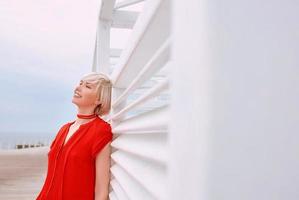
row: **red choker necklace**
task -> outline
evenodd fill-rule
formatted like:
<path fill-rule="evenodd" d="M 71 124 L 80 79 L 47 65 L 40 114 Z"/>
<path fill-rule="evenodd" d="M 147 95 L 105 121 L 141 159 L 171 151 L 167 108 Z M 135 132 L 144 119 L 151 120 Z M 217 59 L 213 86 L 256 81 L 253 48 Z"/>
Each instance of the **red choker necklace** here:
<path fill-rule="evenodd" d="M 87 115 L 81 114 L 77 114 L 77 117 L 81 119 L 90 119 L 96 117 L 96 116 L 95 112 L 94 114 Z"/>

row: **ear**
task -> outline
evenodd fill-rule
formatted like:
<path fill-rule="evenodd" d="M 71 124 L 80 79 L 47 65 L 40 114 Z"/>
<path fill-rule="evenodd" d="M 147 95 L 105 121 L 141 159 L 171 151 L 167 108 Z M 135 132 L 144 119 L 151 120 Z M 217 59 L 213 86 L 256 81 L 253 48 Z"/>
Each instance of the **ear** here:
<path fill-rule="evenodd" d="M 98 99 L 95 103 L 97 106 L 101 104 L 101 103 Z"/>

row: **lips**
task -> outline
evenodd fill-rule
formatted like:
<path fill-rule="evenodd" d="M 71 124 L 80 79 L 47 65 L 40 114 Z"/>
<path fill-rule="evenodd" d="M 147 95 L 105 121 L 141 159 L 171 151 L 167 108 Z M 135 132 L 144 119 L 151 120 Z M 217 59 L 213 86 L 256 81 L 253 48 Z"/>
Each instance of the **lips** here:
<path fill-rule="evenodd" d="M 74 95 L 76 97 L 81 97 L 81 95 L 77 92 L 75 92 Z"/>

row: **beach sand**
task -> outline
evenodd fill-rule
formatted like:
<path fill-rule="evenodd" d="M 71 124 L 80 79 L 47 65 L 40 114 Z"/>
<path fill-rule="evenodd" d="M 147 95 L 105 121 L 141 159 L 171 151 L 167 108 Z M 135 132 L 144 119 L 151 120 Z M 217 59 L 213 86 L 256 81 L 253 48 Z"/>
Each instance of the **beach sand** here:
<path fill-rule="evenodd" d="M 47 157 L 48 147 L 38 147 L 34 148 L 25 149 L 7 150 L 0 150 L 0 200 L 35 200 L 42 187 L 44 180 L 46 176 L 47 168 Z"/>

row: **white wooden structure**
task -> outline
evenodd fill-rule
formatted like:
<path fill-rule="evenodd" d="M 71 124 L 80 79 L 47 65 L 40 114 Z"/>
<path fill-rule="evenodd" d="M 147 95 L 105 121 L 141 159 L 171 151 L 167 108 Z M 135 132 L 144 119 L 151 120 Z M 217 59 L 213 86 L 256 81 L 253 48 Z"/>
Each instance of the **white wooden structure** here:
<path fill-rule="evenodd" d="M 166 187 L 167 179 L 167 145 L 168 119 L 169 107 L 168 105 L 169 81 L 167 73 L 169 67 L 168 64 L 170 53 L 170 23 L 169 18 L 170 14 L 169 1 L 164 1 L 156 0 L 144 2 L 134 0 L 118 2 L 111 0 L 103 0 L 101 4 L 97 31 L 97 35 L 94 59 L 93 71 L 100 71 L 111 74 L 110 75 L 114 85 L 113 92 L 112 115 L 109 119 L 113 127 L 114 139 L 112 143 L 113 151 L 111 156 L 113 162 L 111 168 L 111 191 L 109 195 L 111 200 L 122 199 L 167 199 Z M 114 49 L 110 48 L 110 32 L 111 28 L 131 29 L 132 31 L 127 46 L 123 49 Z M 143 12 L 120 10 L 133 4 L 142 4 Z M 112 66 L 112 60 L 117 60 L 115 66 Z"/>
<path fill-rule="evenodd" d="M 176 200 L 223 200 L 282 199 L 294 200 L 299 198 L 299 176 L 298 172 L 299 162 L 299 119 L 299 55 L 298 2 L 290 0 L 265 1 L 253 0 L 232 1 L 178 0 L 124 0 L 120 2 L 113 0 L 101 0 L 100 6 L 93 70 L 109 73 L 114 83 L 113 94 L 113 112 L 110 118 L 115 136 L 112 143 L 111 190 L 109 196 L 111 200 L 145 200 L 149 199 Z M 110 49 L 110 28 L 132 29 L 130 39 L 124 49 Z M 121 9 L 139 3 L 143 4 L 142 12 Z"/>

